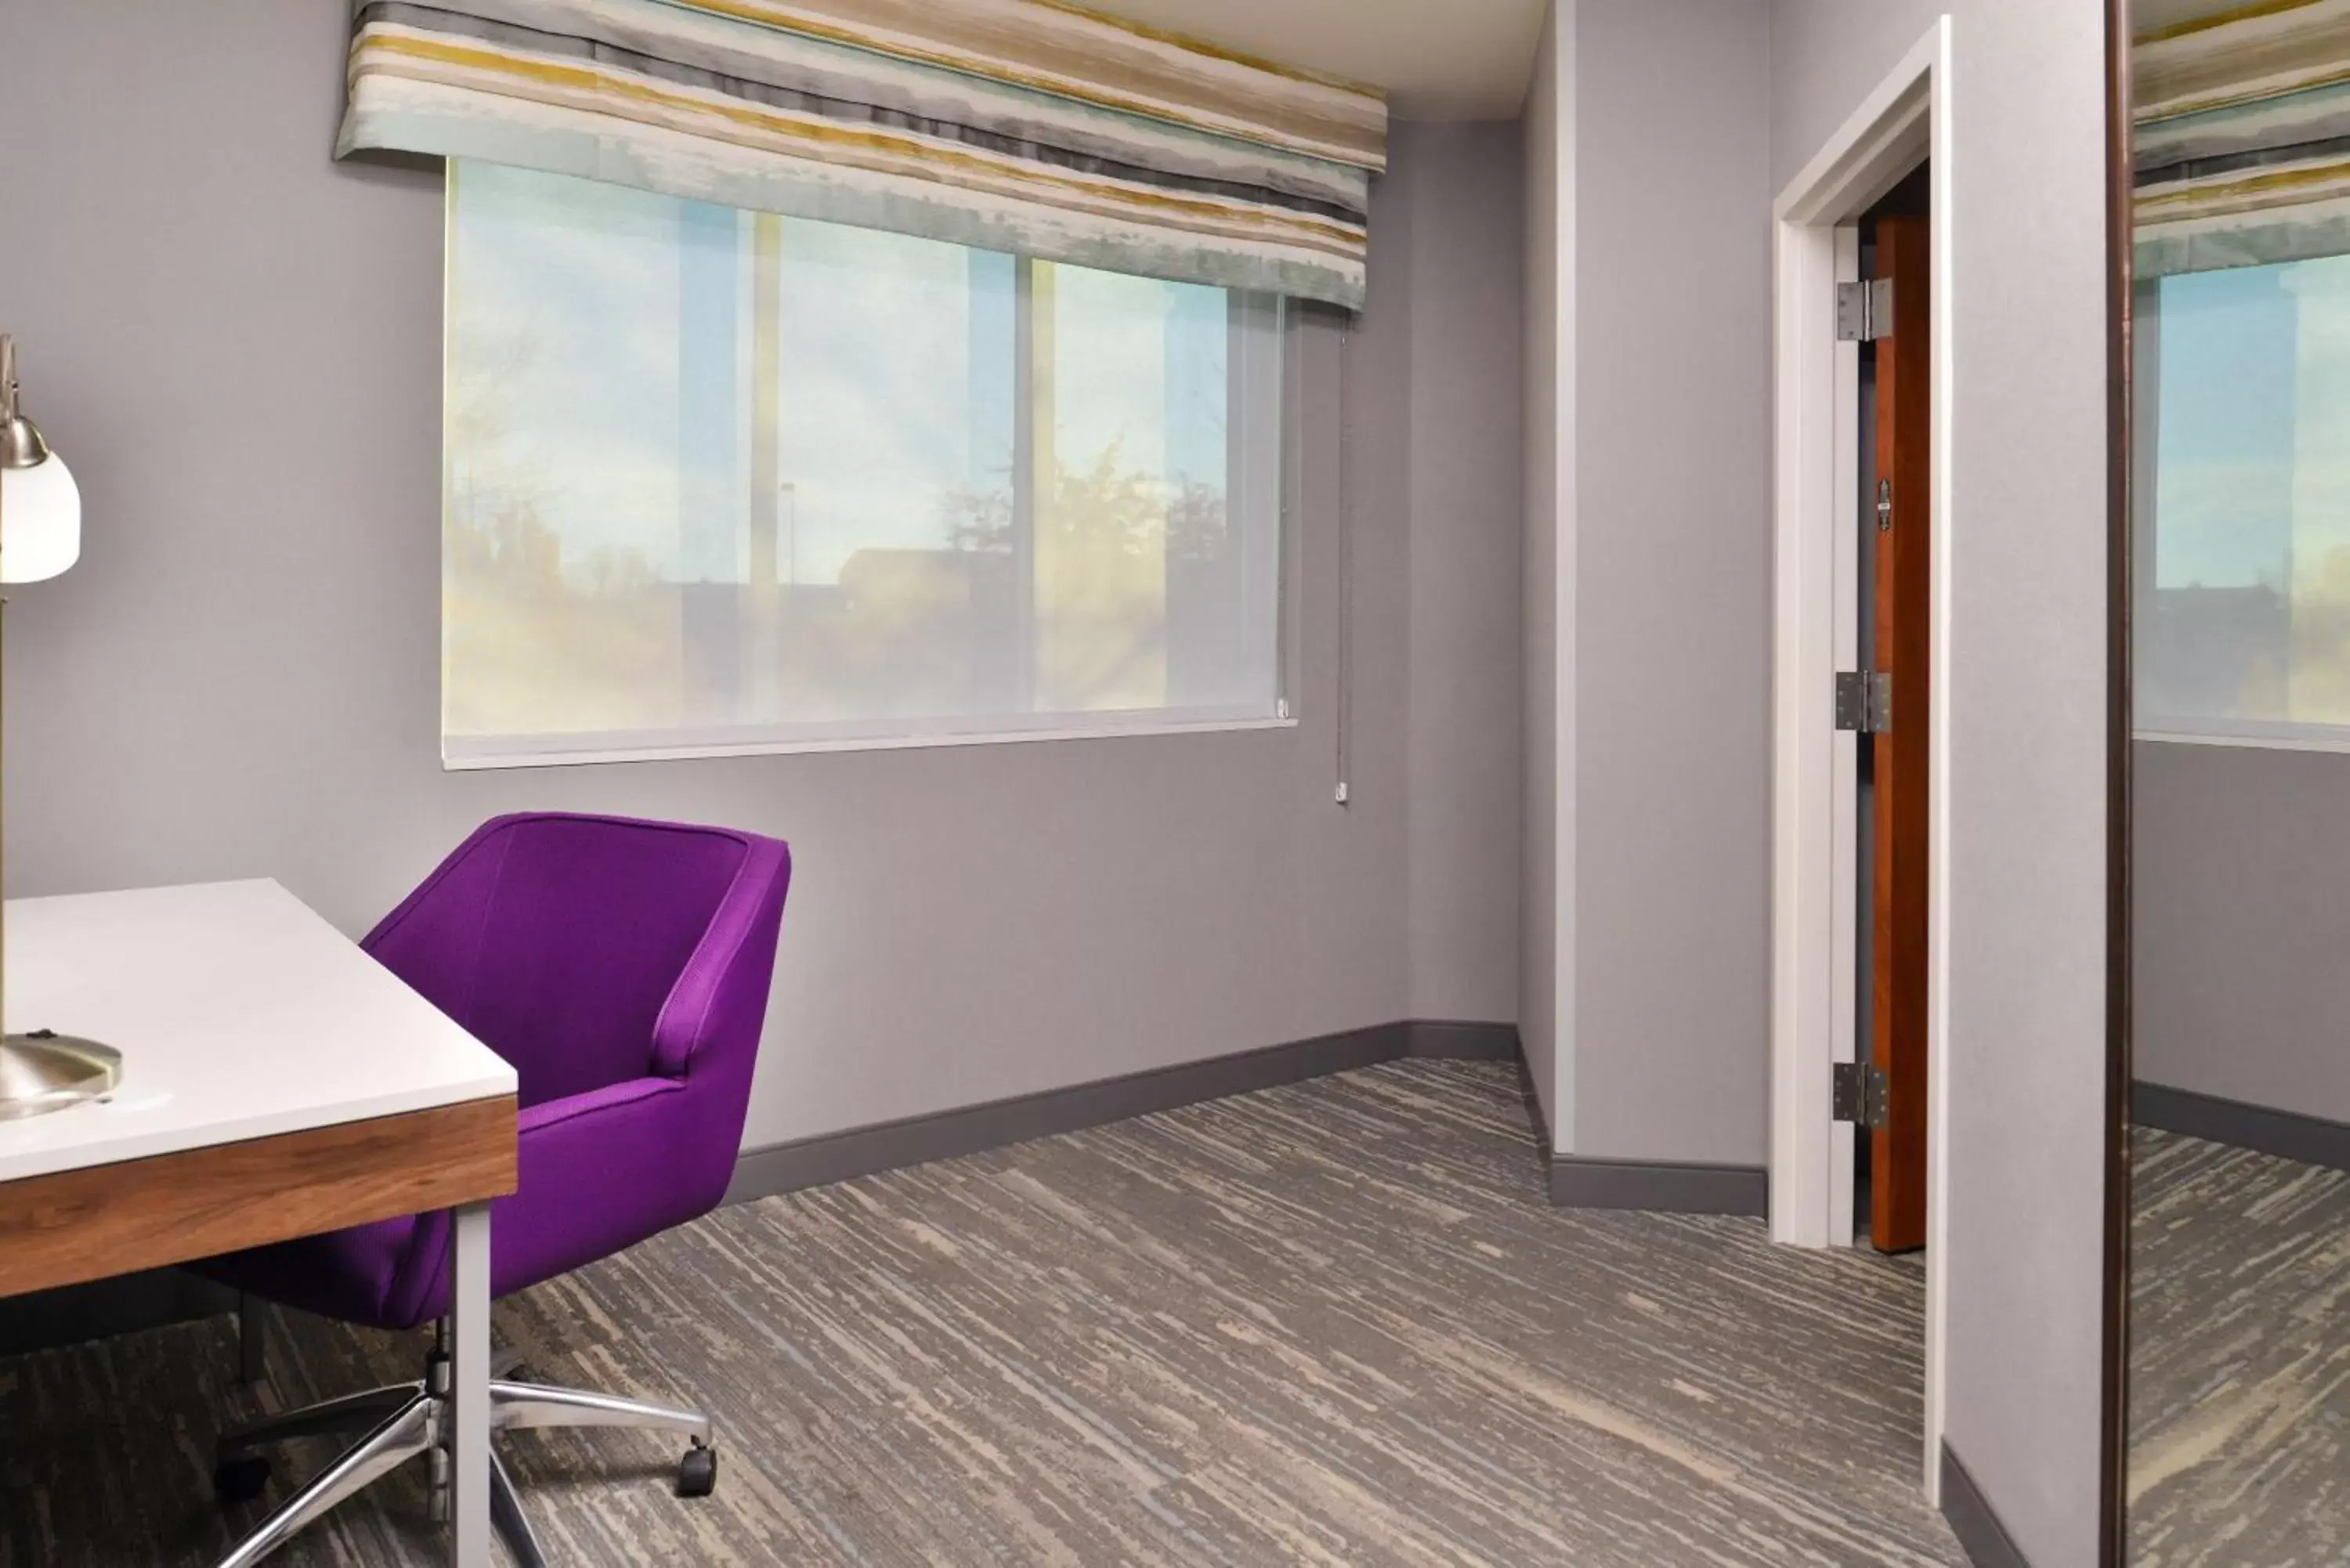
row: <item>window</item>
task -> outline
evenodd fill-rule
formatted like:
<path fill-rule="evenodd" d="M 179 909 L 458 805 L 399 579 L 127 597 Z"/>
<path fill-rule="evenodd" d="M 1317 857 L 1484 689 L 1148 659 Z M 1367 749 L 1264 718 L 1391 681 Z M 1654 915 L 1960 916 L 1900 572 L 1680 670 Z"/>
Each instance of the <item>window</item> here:
<path fill-rule="evenodd" d="M 2329 258 L 2168 276 L 2158 281 L 2138 376 L 2139 440 L 2153 442 L 2152 481 L 2139 484 L 2136 602 L 2137 727 L 2141 734 L 2174 738 L 2350 747 L 2350 257 Z"/>
<path fill-rule="evenodd" d="M 1281 714 L 1283 305 L 1276 298 L 1088 270 L 868 230 L 726 209 L 597 182 L 461 161 L 452 164 L 448 263 L 443 598 L 443 748 L 450 765 L 1270 722 Z"/>

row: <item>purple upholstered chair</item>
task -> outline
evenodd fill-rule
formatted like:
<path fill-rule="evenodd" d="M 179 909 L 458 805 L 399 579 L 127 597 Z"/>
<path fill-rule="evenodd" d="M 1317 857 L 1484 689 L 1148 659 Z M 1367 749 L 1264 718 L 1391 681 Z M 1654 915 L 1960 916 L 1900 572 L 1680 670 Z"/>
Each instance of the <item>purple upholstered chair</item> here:
<path fill-rule="evenodd" d="M 754 835 L 702 826 L 558 814 L 498 817 L 477 830 L 366 938 L 365 949 L 515 1067 L 520 1085 L 518 1190 L 492 1205 L 492 1293 L 502 1296 L 599 1259 L 711 1210 L 723 1195 L 738 1152 L 790 870 L 786 846 Z M 205 1272 L 254 1295 L 352 1323 L 396 1330 L 442 1321 L 449 1309 L 444 1215 L 428 1214 L 375 1223 L 213 1260 Z M 284 1504 L 223 1566 L 255 1563 L 307 1523 L 409 1459 L 427 1452 L 442 1479 L 446 1360 L 437 1347 L 422 1379 L 297 1411 L 223 1437 L 218 1482 L 225 1496 L 252 1495 L 267 1479 L 259 1447 L 297 1435 L 365 1433 L 362 1442 Z M 706 1494 L 716 1478 L 709 1420 L 699 1413 L 498 1378 L 491 1387 L 493 1427 L 629 1426 L 680 1432 L 691 1440 L 678 1477 L 681 1494 Z M 493 1517 L 518 1563 L 542 1561 L 505 1470 L 493 1453 Z"/>

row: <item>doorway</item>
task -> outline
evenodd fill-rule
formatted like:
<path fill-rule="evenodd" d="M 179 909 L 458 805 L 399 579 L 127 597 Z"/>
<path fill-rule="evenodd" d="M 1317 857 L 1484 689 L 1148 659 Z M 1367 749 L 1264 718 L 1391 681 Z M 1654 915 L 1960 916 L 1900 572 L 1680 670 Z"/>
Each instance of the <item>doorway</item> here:
<path fill-rule="evenodd" d="M 1908 1199 L 1913 1232 L 1925 1243 L 1925 1380 L 1920 1473 L 1928 1497 L 1939 1501 L 1947 1334 L 1948 890 L 1950 743 L 1948 704 L 1950 659 L 1951 208 L 1950 22 L 1942 16 L 1854 111 L 1774 202 L 1773 746 L 1771 1225 L 1773 1241 L 1816 1248 L 1854 1241 L 1856 1125 L 1835 1113 L 1872 1084 L 1861 1061 L 1859 733 L 1837 726 L 1839 701 L 1863 672 L 1858 583 L 1861 516 L 1875 527 L 1875 493 L 1861 506 L 1859 344 L 1838 337 L 1839 285 L 1860 285 L 1860 223 L 1922 167 L 1929 202 L 1920 223 L 1928 286 L 1911 291 L 1910 344 L 1923 337 L 1920 406 L 1908 410 L 1924 433 L 1904 446 L 1925 454 L 1913 478 L 1892 458 L 1896 529 L 1922 547 L 1925 618 L 1908 632 L 1923 645 L 1923 693 L 1912 700 L 1910 774 L 1924 784 L 1907 832 L 1923 876 L 1897 877 L 1887 891 L 1908 899 L 1911 984 L 1904 1027 L 1925 1046 L 1900 1067 L 1923 1085 L 1908 1097 L 1907 1149 L 1922 1149 L 1923 1180 Z M 1895 738 L 1902 729 L 1901 691 L 1887 681 Z M 1886 1165 L 1871 1159 L 1871 1217 Z M 1872 755 L 1871 789 L 1894 798 Z M 1903 330 L 1898 286 L 1886 317 Z M 1882 1091 L 1889 1116 L 1895 1094 L 1889 1071 Z M 1875 1054 L 1874 955 L 1868 1001 Z M 1897 394 L 1913 385 L 1904 361 Z"/>

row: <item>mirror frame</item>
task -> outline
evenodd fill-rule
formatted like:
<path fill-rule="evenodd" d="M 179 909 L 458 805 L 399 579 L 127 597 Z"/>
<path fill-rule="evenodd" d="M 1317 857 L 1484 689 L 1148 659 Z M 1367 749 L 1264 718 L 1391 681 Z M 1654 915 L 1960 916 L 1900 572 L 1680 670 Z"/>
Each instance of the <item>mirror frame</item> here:
<path fill-rule="evenodd" d="M 2132 682 L 2131 597 L 2134 215 L 2130 0 L 2105 0 L 2107 113 L 2107 754 L 2106 1069 L 2106 1192 L 2099 1559 L 2106 1568 L 2126 1568 L 2131 1181 L 2132 988 Z"/>

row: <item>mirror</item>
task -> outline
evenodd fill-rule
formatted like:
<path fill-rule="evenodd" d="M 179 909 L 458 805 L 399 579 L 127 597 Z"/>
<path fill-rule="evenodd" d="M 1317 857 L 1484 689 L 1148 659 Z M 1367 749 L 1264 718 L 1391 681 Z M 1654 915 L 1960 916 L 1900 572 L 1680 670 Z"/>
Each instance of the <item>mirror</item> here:
<path fill-rule="evenodd" d="M 2127 785 L 2128 1040 L 2116 1048 L 2128 1080 L 2126 1459 L 2115 1503 L 2125 1563 L 2174 1568 L 2350 1563 L 2350 6 L 2340 0 L 2128 0 L 2130 311 L 2127 573 L 2115 587 L 2131 612 Z"/>

